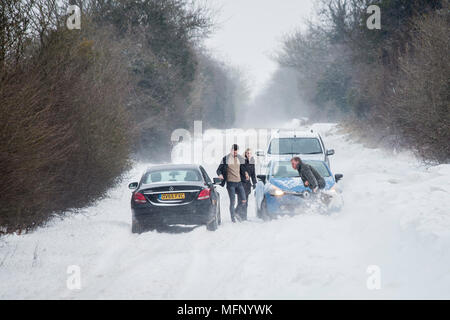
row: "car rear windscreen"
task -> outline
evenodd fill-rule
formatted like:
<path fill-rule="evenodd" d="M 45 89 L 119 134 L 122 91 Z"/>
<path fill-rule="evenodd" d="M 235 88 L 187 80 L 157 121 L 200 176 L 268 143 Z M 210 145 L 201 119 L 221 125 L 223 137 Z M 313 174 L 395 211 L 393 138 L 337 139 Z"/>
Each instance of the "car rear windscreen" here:
<path fill-rule="evenodd" d="M 184 169 L 180 170 L 161 170 L 157 171 L 149 172 L 144 176 L 143 180 L 143 184 L 159 183 L 170 182 L 197 182 L 202 181 L 201 175 L 198 170 L 190 169 Z"/>
<path fill-rule="evenodd" d="M 279 154 L 277 155 L 286 154 L 318 154 L 322 153 L 322 149 L 319 140 L 316 138 L 277 138 L 272 140 L 268 152 L 270 154 Z"/>

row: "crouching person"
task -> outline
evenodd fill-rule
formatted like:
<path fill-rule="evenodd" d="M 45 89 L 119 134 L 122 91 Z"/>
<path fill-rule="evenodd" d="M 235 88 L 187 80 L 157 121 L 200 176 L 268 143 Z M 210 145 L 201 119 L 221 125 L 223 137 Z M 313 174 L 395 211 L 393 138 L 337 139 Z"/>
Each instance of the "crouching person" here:
<path fill-rule="evenodd" d="M 309 187 L 315 194 L 319 189 L 325 189 L 326 183 L 324 179 L 315 168 L 305 163 L 298 157 L 293 157 L 291 161 L 292 168 L 298 171 L 301 178 L 305 186 L 305 187 Z"/>

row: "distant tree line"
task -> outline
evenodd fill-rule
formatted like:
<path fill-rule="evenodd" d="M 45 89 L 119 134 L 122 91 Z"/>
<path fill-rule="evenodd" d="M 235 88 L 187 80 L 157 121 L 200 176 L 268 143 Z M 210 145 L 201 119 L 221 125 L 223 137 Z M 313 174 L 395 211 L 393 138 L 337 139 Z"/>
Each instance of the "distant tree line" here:
<path fill-rule="evenodd" d="M 426 161 L 441 163 L 450 161 L 450 123 L 449 100 L 450 91 L 449 36 L 449 0 L 321 0 L 317 16 L 304 31 L 294 32 L 286 37 L 276 57 L 281 70 L 295 70 L 297 74 L 296 83 L 300 96 L 310 106 L 308 115 L 316 119 L 329 120 L 343 120 L 361 134 L 392 146 L 401 146 L 411 148 Z M 368 29 L 367 21 L 371 14 L 366 11 L 370 5 L 378 5 L 381 10 L 381 29 Z"/>
<path fill-rule="evenodd" d="M 201 42 L 210 32 L 212 19 L 207 9 L 196 5 L 187 0 L 97 0 L 71 1 L 45 0 L 3 0 L 0 4 L 0 191 L 0 233 L 29 230 L 44 223 L 51 215 L 87 205 L 104 196 L 107 190 L 119 181 L 121 174 L 129 167 L 131 158 L 144 159 L 150 162 L 169 160 L 170 132 L 179 127 L 189 128 L 196 119 L 206 121 L 205 126 L 228 126 L 234 121 L 234 102 L 241 94 L 238 83 L 240 78 L 233 69 L 211 58 L 201 47 Z M 68 4 L 77 4 L 82 10 L 81 30 L 69 30 L 66 26 Z"/>

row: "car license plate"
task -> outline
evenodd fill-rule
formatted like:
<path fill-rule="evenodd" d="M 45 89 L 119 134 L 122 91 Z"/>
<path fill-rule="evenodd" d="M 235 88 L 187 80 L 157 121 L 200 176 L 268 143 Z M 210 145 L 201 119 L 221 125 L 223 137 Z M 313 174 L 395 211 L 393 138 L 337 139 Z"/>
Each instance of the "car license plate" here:
<path fill-rule="evenodd" d="M 170 194 L 161 194 L 160 196 L 160 200 L 181 200 L 185 199 L 185 193 L 172 193 Z"/>

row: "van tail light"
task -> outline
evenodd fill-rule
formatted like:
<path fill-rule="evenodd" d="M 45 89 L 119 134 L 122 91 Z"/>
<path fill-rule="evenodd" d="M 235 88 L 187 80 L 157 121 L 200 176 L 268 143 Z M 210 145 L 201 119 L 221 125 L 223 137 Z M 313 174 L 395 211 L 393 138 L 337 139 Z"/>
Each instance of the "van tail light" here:
<path fill-rule="evenodd" d="M 135 203 L 144 204 L 148 201 L 146 200 L 145 196 L 141 193 L 136 193 L 133 195 L 133 199 Z"/>
<path fill-rule="evenodd" d="M 207 188 L 202 190 L 201 191 L 199 194 L 197 199 L 200 200 L 205 200 L 210 198 L 210 189 Z"/>

